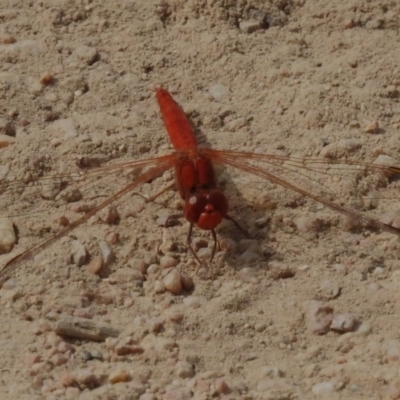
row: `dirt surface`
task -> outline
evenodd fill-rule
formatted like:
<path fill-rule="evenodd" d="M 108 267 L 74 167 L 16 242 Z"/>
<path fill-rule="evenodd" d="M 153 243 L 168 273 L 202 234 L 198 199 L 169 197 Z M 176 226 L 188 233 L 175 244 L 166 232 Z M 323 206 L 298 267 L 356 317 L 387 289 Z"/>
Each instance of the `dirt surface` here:
<path fill-rule="evenodd" d="M 400 248 L 398 236 L 365 227 L 316 203 L 242 171 L 218 167 L 219 181 L 231 204 L 231 214 L 251 234 L 249 240 L 227 220 L 217 229 L 222 248 L 215 257 L 212 278 L 203 268 L 196 274 L 197 263 L 185 247 L 188 225 L 183 219 L 164 229 L 165 216 L 178 213 L 182 207 L 176 191 L 168 190 L 147 204 L 146 199 L 174 181 L 172 171 L 142 185 L 113 205 L 117 209 L 106 209 L 31 260 L 6 273 L 2 281 L 0 323 L 0 399 L 292 399 L 400 399 L 400 350 L 399 323 Z M 0 265 L 56 233 L 141 173 L 135 167 L 116 170 L 103 167 L 171 153 L 153 90 L 161 85 L 169 90 L 189 115 L 201 143 L 212 148 L 351 162 L 372 162 L 384 154 L 400 160 L 400 5 L 399 1 L 233 0 L 146 1 L 52 0 L 36 1 L 2 0 L 0 6 L 0 134 L 0 213 L 0 217 L 9 217 L 17 232 L 17 244 L 0 255 Z M 284 166 L 275 167 L 295 184 L 377 218 L 389 224 L 398 224 L 398 181 L 375 173 L 355 174 L 355 165 L 297 174 Z M 208 233 L 194 230 L 194 246 L 200 256 L 209 257 L 213 242 Z M 100 245 L 115 256 L 99 272 Z M 69 337 L 81 334 L 75 322 L 85 323 L 83 335 L 93 334 L 98 339 Z M 2 219 L 0 245 L 4 247 L 7 225 Z"/>

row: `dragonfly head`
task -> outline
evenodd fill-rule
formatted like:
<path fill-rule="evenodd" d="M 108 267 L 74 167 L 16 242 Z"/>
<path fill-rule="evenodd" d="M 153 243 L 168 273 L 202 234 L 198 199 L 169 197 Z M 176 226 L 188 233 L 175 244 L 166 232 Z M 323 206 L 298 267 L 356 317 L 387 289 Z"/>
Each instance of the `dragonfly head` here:
<path fill-rule="evenodd" d="M 185 202 L 184 213 L 185 218 L 191 223 L 196 224 L 200 229 L 207 230 L 211 230 L 219 225 L 228 212 L 228 203 L 224 194 L 218 190 L 213 190 L 211 191 L 201 191 L 193 194 L 189 194 Z"/>

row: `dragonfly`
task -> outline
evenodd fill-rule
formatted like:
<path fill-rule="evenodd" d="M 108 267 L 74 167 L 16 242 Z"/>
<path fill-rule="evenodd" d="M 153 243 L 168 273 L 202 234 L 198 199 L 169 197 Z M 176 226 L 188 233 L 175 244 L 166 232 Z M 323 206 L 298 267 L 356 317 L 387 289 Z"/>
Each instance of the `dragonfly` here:
<path fill-rule="evenodd" d="M 332 171 L 335 176 L 361 175 L 368 173 L 379 174 L 383 176 L 400 176 L 400 168 L 395 165 L 383 165 L 348 161 L 334 161 L 321 158 L 302 158 L 283 155 L 265 154 L 251 152 L 220 150 L 207 147 L 198 146 L 193 128 L 189 119 L 181 107 L 166 89 L 157 87 L 155 93 L 166 129 L 174 149 L 172 153 L 156 157 L 113 164 L 93 169 L 88 174 L 108 174 L 128 169 L 146 169 L 140 175 L 121 189 L 88 211 L 82 216 L 69 224 L 51 237 L 30 248 L 8 261 L 0 272 L 0 277 L 5 276 L 55 243 L 104 209 L 141 185 L 151 181 L 174 168 L 177 190 L 183 202 L 183 216 L 189 223 L 187 246 L 196 259 L 201 263 L 192 246 L 192 236 L 194 227 L 211 232 L 214 244 L 210 260 L 214 257 L 217 246 L 217 236 L 216 229 L 224 219 L 230 221 L 246 233 L 229 213 L 229 202 L 225 195 L 218 187 L 214 164 L 233 167 L 317 202 L 351 219 L 355 219 L 372 228 L 400 236 L 400 229 L 340 203 L 328 187 L 317 180 L 317 176 L 331 177 Z M 0 183 L 0 195 L 13 187 L 12 183 Z"/>

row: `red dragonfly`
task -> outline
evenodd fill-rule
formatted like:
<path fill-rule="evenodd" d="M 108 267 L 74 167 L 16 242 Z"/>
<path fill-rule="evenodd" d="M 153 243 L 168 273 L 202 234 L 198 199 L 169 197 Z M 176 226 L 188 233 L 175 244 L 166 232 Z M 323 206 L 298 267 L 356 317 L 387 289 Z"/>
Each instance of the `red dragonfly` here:
<path fill-rule="evenodd" d="M 166 128 L 175 151 L 171 154 L 162 156 L 101 167 L 94 170 L 95 174 L 108 173 L 126 168 L 152 167 L 120 190 L 93 208 L 82 217 L 71 223 L 56 234 L 12 259 L 0 272 L 0 277 L 25 262 L 56 242 L 103 209 L 142 184 L 150 181 L 174 167 L 179 194 L 184 202 L 183 215 L 190 224 L 187 240 L 189 248 L 197 260 L 197 256 L 191 245 L 192 230 L 194 226 L 211 232 L 214 240 L 214 246 L 211 259 L 214 255 L 217 242 L 215 229 L 225 218 L 240 227 L 228 214 L 229 206 L 226 197 L 217 187 L 213 162 L 228 165 L 239 169 L 312 199 L 335 211 L 351 218 L 355 218 L 369 226 L 400 236 L 400 229 L 341 205 L 336 200 L 331 200 L 324 190 L 314 188 L 315 181 L 311 180 L 306 189 L 297 184 L 298 180 L 305 178 L 305 171 L 325 174 L 328 168 L 340 170 L 344 168 L 345 173 L 369 171 L 385 174 L 400 174 L 400 168 L 345 161 L 333 163 L 323 159 L 304 159 L 277 155 L 215 150 L 198 146 L 192 127 L 186 115 L 167 90 L 156 87 L 155 92 Z M 290 180 L 282 176 L 288 172 L 293 176 Z"/>

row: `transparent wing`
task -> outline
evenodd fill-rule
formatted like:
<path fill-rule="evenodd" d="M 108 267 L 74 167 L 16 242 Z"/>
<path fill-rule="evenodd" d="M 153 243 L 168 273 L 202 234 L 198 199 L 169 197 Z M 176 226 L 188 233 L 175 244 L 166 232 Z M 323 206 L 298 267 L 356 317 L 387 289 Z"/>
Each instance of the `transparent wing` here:
<path fill-rule="evenodd" d="M 0 272 L 0 276 L 4 275 L 30 259 L 68 234 L 104 208 L 139 186 L 161 175 L 166 171 L 174 166 L 177 156 L 174 154 L 148 159 L 116 164 L 93 169 L 81 175 L 55 175 L 46 177 L 34 182 L 26 183 L 22 181 L 0 183 L 0 189 L 2 204 L 1 216 L 20 215 L 28 215 L 30 209 L 35 208 L 33 203 L 38 197 L 47 194 L 51 200 L 49 208 L 58 203 L 56 198 L 70 195 L 72 200 L 74 194 L 65 194 L 65 188 L 72 183 L 80 183 L 79 190 L 97 187 L 100 181 L 110 177 L 118 179 L 115 174 L 129 173 L 138 169 L 151 168 L 145 172 L 141 173 L 138 177 L 113 194 L 109 196 L 92 207 L 81 217 L 77 219 L 48 239 L 43 241 L 9 261 Z M 46 211 L 42 209 L 41 211 L 33 210 L 35 214 Z"/>
<path fill-rule="evenodd" d="M 337 212 L 352 218 L 356 218 L 368 225 L 400 236 L 400 230 L 365 214 L 346 205 L 356 196 L 363 200 L 379 198 L 397 200 L 399 196 L 396 192 L 397 187 L 392 188 L 388 186 L 388 177 L 395 178 L 400 176 L 400 169 L 396 166 L 385 166 L 366 163 L 360 163 L 348 161 L 332 161 L 321 159 L 305 159 L 285 156 L 239 152 L 221 151 L 210 149 L 204 149 L 204 154 L 208 155 L 215 162 L 231 166 L 267 180 L 272 183 L 314 200 Z M 385 194 L 381 197 L 379 191 L 381 187 L 386 185 Z"/>

